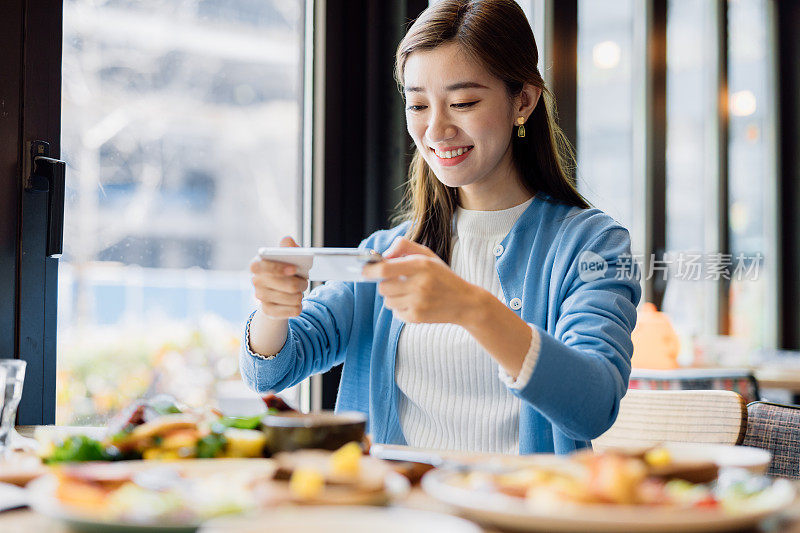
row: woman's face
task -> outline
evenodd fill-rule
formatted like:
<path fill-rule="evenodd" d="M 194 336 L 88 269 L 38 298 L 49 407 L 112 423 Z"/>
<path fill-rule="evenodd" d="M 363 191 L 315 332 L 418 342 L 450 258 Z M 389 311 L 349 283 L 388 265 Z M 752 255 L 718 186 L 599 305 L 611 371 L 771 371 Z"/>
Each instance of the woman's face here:
<path fill-rule="evenodd" d="M 491 74 L 481 65 L 467 57 L 456 43 L 448 43 L 433 49 L 413 52 L 407 59 L 404 70 L 404 82 L 407 128 L 421 154 L 441 182 L 450 187 L 462 187 L 477 184 L 491 185 L 495 180 L 507 179 L 513 171 L 511 152 L 511 134 L 516 116 L 515 101 L 509 98 L 505 84 Z M 528 112 L 523 115 L 527 120 Z"/>

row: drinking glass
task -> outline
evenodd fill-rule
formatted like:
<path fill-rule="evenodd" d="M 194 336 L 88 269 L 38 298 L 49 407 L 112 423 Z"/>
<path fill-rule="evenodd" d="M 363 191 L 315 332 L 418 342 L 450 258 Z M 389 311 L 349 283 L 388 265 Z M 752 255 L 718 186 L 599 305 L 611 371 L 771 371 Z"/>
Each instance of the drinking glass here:
<path fill-rule="evenodd" d="M 0 382 L 4 383 L 1 389 L 3 401 L 0 407 L 0 457 L 7 457 L 11 450 L 12 441 L 14 434 L 14 424 L 16 412 L 22 393 L 26 362 L 14 359 L 2 359 L 0 363 L 0 373 L 5 374 L 0 376 Z"/>

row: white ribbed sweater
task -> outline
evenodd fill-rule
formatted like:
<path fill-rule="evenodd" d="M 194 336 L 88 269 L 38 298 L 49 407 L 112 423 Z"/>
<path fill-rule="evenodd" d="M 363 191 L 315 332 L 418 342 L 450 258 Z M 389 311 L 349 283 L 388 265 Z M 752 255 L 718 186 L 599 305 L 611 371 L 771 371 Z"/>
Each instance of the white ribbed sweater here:
<path fill-rule="evenodd" d="M 523 369 L 514 384 L 493 359 L 464 328 L 453 324 L 405 324 L 398 342 L 395 375 L 399 391 L 399 417 L 404 436 L 410 446 L 441 449 L 518 453 L 520 400 L 509 391 L 507 385 L 521 386 L 527 382 L 538 354 L 538 335 L 534 335 Z M 460 277 L 489 291 L 506 303 L 495 266 L 495 252 L 497 247 L 532 200 L 508 209 L 496 211 L 475 211 L 457 208 L 451 268 Z"/>

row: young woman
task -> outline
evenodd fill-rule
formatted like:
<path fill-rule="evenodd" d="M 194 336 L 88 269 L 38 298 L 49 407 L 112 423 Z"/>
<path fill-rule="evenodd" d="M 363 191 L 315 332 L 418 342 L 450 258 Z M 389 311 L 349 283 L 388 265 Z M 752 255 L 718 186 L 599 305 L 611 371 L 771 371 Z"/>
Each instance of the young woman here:
<path fill-rule="evenodd" d="M 514 0 L 440 0 L 426 10 L 411 27 L 397 50 L 397 75 L 405 95 L 407 128 L 417 148 L 411 165 L 405 222 L 367 237 L 360 246 L 380 251 L 387 260 L 364 268 L 365 274 L 380 283 L 329 282 L 302 298 L 308 283 L 288 265 L 256 259 L 250 264 L 259 307 L 248 322 L 240 363 L 244 379 L 255 391 L 281 390 L 344 362 L 337 408 L 367 412 L 373 441 L 436 448 L 518 453 L 549 452 L 566 453 L 585 446 L 612 425 L 627 387 L 632 349 L 631 336 L 640 294 L 638 271 L 623 266 L 630 253 L 629 233 L 612 219 L 589 205 L 576 191 L 568 163 L 570 151 L 554 121 L 554 107 L 537 67 L 538 53 L 528 21 Z M 281 246 L 297 246 L 285 237 Z"/>

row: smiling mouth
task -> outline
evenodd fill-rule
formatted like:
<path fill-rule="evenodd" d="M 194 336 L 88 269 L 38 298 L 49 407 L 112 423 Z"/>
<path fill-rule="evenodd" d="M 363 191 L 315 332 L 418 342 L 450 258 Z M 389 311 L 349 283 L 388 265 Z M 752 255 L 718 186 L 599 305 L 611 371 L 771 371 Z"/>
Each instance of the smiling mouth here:
<path fill-rule="evenodd" d="M 431 147 L 431 149 L 439 159 L 446 160 L 455 158 L 471 151 L 475 146 L 469 145 L 470 146 L 452 147 L 446 150 L 438 150 Z"/>

